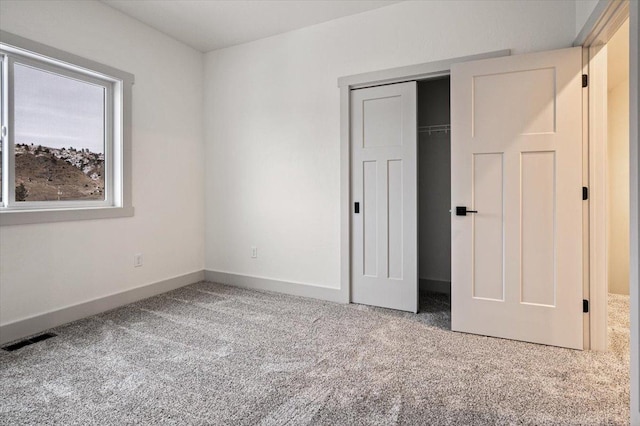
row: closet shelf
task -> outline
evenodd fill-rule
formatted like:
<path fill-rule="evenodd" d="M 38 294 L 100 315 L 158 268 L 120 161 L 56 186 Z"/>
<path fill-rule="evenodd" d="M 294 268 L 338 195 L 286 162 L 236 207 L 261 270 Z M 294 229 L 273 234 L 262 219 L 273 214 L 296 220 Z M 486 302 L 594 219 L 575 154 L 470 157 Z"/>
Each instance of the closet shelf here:
<path fill-rule="evenodd" d="M 439 125 L 419 126 L 418 128 L 418 132 L 421 133 L 427 133 L 430 135 L 433 133 L 449 133 L 451 129 L 450 124 L 441 124 Z"/>

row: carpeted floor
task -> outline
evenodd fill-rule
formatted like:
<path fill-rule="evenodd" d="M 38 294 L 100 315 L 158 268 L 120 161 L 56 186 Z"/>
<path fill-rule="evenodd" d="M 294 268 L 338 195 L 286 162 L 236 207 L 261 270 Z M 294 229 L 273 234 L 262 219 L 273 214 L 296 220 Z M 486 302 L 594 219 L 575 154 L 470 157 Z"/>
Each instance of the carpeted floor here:
<path fill-rule="evenodd" d="M 625 424 L 629 421 L 629 349 L 628 297 L 611 295 L 610 305 L 618 312 L 610 317 L 612 350 L 606 353 L 571 350 L 450 332 L 447 296 L 427 295 L 423 297 L 421 314 L 416 315 L 356 305 L 342 305 L 203 282 L 51 330 L 59 336 L 10 352 L 0 351 L 0 425 L 36 424 L 97 425 L 150 424 L 275 425 L 327 424 L 487 425 L 504 424 L 558 425 Z"/>

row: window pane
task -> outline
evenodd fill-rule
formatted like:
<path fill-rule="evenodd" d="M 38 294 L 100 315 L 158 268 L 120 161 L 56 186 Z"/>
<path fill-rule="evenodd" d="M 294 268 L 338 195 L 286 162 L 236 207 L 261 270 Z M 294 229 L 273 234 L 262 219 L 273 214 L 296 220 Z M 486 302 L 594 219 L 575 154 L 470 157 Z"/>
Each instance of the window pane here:
<path fill-rule="evenodd" d="M 105 88 L 100 86 L 16 63 L 14 67 L 14 80 L 15 184 L 15 201 L 94 200 L 105 200 L 105 121 Z"/>

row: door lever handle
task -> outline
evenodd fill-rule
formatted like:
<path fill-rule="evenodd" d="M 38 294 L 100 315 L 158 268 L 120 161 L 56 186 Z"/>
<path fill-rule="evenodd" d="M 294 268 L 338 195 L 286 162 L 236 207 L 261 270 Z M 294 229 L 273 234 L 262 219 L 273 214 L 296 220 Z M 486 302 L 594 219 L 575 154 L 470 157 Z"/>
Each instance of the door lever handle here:
<path fill-rule="evenodd" d="M 467 210 L 467 207 L 465 206 L 457 206 L 456 209 L 456 215 L 459 216 L 465 216 L 469 213 L 478 213 L 478 211 L 476 210 Z"/>

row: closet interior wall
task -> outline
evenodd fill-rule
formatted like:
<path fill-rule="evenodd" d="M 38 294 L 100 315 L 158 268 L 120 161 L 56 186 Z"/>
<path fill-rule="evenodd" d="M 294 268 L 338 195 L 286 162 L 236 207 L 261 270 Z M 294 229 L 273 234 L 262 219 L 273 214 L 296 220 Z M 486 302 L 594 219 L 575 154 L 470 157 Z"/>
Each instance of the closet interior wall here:
<path fill-rule="evenodd" d="M 444 78 L 418 82 L 418 247 L 420 290 L 450 294 L 451 280 L 451 218 L 450 214 L 451 182 L 450 154 L 451 134 L 450 130 L 445 131 L 441 125 L 450 125 L 450 78 Z"/>

